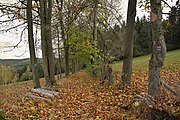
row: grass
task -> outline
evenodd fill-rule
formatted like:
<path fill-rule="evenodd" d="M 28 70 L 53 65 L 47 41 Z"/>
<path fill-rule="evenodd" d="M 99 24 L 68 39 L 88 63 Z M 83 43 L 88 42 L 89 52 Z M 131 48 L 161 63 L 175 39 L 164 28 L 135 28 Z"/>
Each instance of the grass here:
<path fill-rule="evenodd" d="M 175 68 L 173 67 L 177 66 L 175 67 L 180 66 L 180 50 L 174 50 L 176 51 L 171 51 L 166 53 L 165 61 L 165 65 L 163 66 L 171 66 L 171 68 Z M 150 57 L 150 55 L 146 55 L 146 56 L 137 57 L 133 59 L 133 70 L 135 70 L 148 69 L 148 65 Z M 122 61 L 112 64 L 112 66 L 114 71 L 120 71 L 122 70 L 122 66 L 123 62 Z"/>

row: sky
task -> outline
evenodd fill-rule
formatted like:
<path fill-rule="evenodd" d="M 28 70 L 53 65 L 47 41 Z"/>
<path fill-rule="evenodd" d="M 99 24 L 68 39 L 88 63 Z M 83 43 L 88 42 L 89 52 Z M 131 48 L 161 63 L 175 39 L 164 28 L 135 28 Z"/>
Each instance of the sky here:
<path fill-rule="evenodd" d="M 13 46 L 17 44 L 20 40 L 21 30 L 23 29 L 18 29 L 20 30 L 15 30 L 8 32 L 1 32 L 0 30 L 0 59 L 18 59 L 29 58 L 29 50 L 27 42 L 27 34 L 22 38 L 24 39 L 14 50 L 13 47 L 6 47 L 9 46 Z M 142 9 L 137 6 L 137 16 L 141 17 L 145 15 L 148 16 L 149 14 L 149 13 L 142 11 Z M 123 0 L 123 13 L 125 13 L 127 12 L 128 0 Z M 167 1 L 170 5 L 170 6 L 174 5 L 175 1 L 176 0 L 167 0 Z M 169 10 L 170 9 L 166 8 L 162 11 L 164 11 L 168 12 Z M 126 14 L 124 14 L 124 20 L 126 20 Z M 37 57 L 41 57 L 41 54 L 38 54 Z M 4 18 L 0 18 L 0 20 L 6 19 Z M 5 0 L 4 1 L 8 3 L 8 2 L 9 1 Z M 0 26 L 0 28 L 1 30 L 3 26 Z"/>
<path fill-rule="evenodd" d="M 6 32 L 0 32 L 0 59 L 14 59 L 29 58 L 29 54 L 27 40 L 27 36 L 25 33 L 24 36 L 22 38 L 23 40 L 19 45 L 18 42 L 19 43 L 21 34 L 21 30 L 23 29 L 15 29 L 17 30 L 13 30 Z M 0 29 L 3 29 L 3 26 L 0 26 L 1 27 Z M 17 43 L 18 45 L 18 46 L 14 48 L 15 45 L 17 45 Z M 0 20 L 2 20 L 1 17 Z M 18 23 L 17 21 L 16 23 Z"/>

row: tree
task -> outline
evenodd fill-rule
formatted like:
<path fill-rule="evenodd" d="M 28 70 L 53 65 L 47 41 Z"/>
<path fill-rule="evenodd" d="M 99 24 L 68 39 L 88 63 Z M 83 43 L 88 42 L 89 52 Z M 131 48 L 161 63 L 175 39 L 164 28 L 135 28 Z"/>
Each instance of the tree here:
<path fill-rule="evenodd" d="M 4 64 L 0 64 L 0 85 L 5 84 L 7 84 L 12 83 L 17 81 L 18 77 L 13 66 L 6 64 L 2 65 Z"/>
<path fill-rule="evenodd" d="M 33 30 L 32 15 L 32 0 L 28 0 L 27 3 L 27 16 L 28 32 L 28 39 L 29 45 L 30 57 L 32 70 L 33 76 L 33 84 L 34 88 L 39 88 L 40 86 L 39 78 L 38 77 L 37 62 L 36 56 L 35 53 L 34 41 L 33 36 Z"/>
<path fill-rule="evenodd" d="M 98 8 L 99 0 L 94 0 L 94 4 L 93 13 L 94 11 L 93 18 L 93 36 L 94 44 L 98 43 L 97 42 L 97 19 L 98 15 L 97 17 Z"/>
<path fill-rule="evenodd" d="M 80 1 L 74 0 L 76 1 L 70 1 L 56 0 L 58 12 L 57 10 L 57 20 L 58 20 L 57 24 L 59 24 L 60 28 L 61 35 L 61 39 L 63 42 L 64 51 L 65 65 L 65 75 L 68 76 L 69 76 L 70 70 L 70 66 L 69 61 L 70 63 L 69 57 L 70 59 L 69 49 L 70 47 L 68 43 L 69 34 L 68 34 L 72 24 L 74 23 L 77 18 L 78 14 L 80 13 L 81 9 L 77 8 L 82 4 L 84 4 L 84 1 Z M 85 6 L 82 6 L 82 10 L 83 8 Z"/>
<path fill-rule="evenodd" d="M 180 16 L 179 18 L 180 14 L 180 7 L 177 3 L 177 5 L 171 7 L 170 13 L 169 14 L 168 19 L 163 21 L 163 28 L 165 31 L 164 30 L 164 35 L 166 42 L 167 46 L 167 50 L 171 50 L 180 49 L 179 38 L 180 40 Z"/>
<path fill-rule="evenodd" d="M 74 25 L 70 27 L 72 28 L 70 29 L 68 35 L 69 33 L 68 43 L 70 47 L 69 50 L 69 52 L 71 56 L 72 57 L 77 60 L 80 60 L 84 62 L 85 63 L 87 63 L 89 61 L 90 57 L 91 54 L 95 54 L 94 48 L 91 42 L 91 40 L 87 32 L 83 29 L 79 29 L 78 26 Z"/>
<path fill-rule="evenodd" d="M 132 65 L 133 49 L 133 43 L 135 31 L 135 24 L 136 8 L 137 0 L 129 0 L 128 4 L 127 21 L 126 36 L 125 47 L 125 51 L 123 63 L 122 78 L 122 82 L 120 86 L 120 88 L 123 88 L 130 84 L 131 82 Z"/>
<path fill-rule="evenodd" d="M 103 53 L 102 57 L 104 60 L 105 62 L 105 59 L 109 61 L 118 60 L 119 60 L 123 57 L 124 53 L 124 45 L 125 29 L 125 23 L 121 25 L 121 27 L 118 25 L 114 25 L 113 28 L 111 28 L 107 29 L 103 36 L 102 40 L 100 41 L 99 42 L 98 46 L 101 52 L 102 55 Z"/>
<path fill-rule="evenodd" d="M 23 81 L 32 80 L 34 75 L 32 72 L 32 71 L 29 66 L 28 66 L 26 70 L 19 79 L 21 80 L 19 81 Z M 36 86 L 35 88 L 37 88 Z M 37 74 L 37 73 L 36 72 L 36 74 Z M 39 87 L 40 87 L 40 86 L 39 85 Z"/>
<path fill-rule="evenodd" d="M 40 8 L 41 24 L 41 39 L 42 47 L 43 63 L 44 74 L 46 81 L 46 86 L 51 86 L 57 83 L 55 82 L 54 78 L 54 63 L 53 58 L 54 60 L 53 53 L 52 43 L 51 34 L 51 24 L 52 8 L 52 0 L 47 0 L 49 1 L 44 0 L 40 0 Z"/>
<path fill-rule="evenodd" d="M 64 46 L 65 56 L 65 75 L 68 76 L 69 76 L 69 46 L 68 45 L 66 36 L 67 34 L 65 34 L 64 18 L 63 13 L 63 8 L 64 4 L 63 0 L 60 0 L 60 2 L 59 4 L 59 0 L 56 0 L 56 2 L 58 5 L 57 4 L 59 12 L 60 13 L 58 18 L 60 22 L 61 31 L 61 35 Z M 65 32 L 67 33 L 67 31 Z"/>
<path fill-rule="evenodd" d="M 166 51 L 166 47 L 164 38 L 163 34 L 162 23 L 161 3 L 161 0 L 150 0 L 150 9 L 151 7 L 150 16 L 151 23 L 152 43 L 152 54 L 149 63 L 148 83 L 148 94 L 154 96 L 159 94 L 160 92 L 160 70 L 163 65 Z"/>
<path fill-rule="evenodd" d="M 60 44 L 60 38 L 58 26 L 57 25 L 57 29 L 58 43 L 57 42 L 58 50 L 58 62 L 59 70 L 59 74 L 58 79 L 61 79 L 62 77 L 62 60 L 61 55 L 62 57 L 61 53 L 62 55 L 61 50 L 62 52 Z"/>
<path fill-rule="evenodd" d="M 150 42 L 151 36 L 151 32 L 150 25 L 151 27 L 150 20 L 145 17 L 147 16 L 143 16 L 140 20 L 138 16 L 136 22 L 136 24 L 135 29 L 136 27 L 136 32 L 133 51 L 133 56 L 136 56 L 134 57 L 139 56 L 146 55 L 150 53 L 151 45 L 151 40 Z"/>

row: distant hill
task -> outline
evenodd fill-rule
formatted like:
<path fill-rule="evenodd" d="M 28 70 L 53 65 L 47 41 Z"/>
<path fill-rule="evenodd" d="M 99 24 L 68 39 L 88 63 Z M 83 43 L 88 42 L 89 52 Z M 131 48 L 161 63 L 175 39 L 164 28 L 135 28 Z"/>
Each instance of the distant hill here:
<path fill-rule="evenodd" d="M 30 58 L 25 58 L 27 59 L 0 59 L 0 64 L 7 64 L 15 66 L 25 65 L 29 65 L 30 63 Z M 38 63 L 39 61 L 41 64 L 42 60 L 43 59 L 38 59 Z"/>

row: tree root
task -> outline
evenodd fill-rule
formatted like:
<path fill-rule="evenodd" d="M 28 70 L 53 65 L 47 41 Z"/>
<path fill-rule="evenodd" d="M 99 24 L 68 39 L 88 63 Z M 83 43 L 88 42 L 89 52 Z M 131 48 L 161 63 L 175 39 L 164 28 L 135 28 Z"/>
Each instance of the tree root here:
<path fill-rule="evenodd" d="M 170 86 L 164 81 L 161 79 L 160 80 L 161 84 L 167 89 L 176 95 L 180 97 L 180 91 L 174 89 Z"/>

